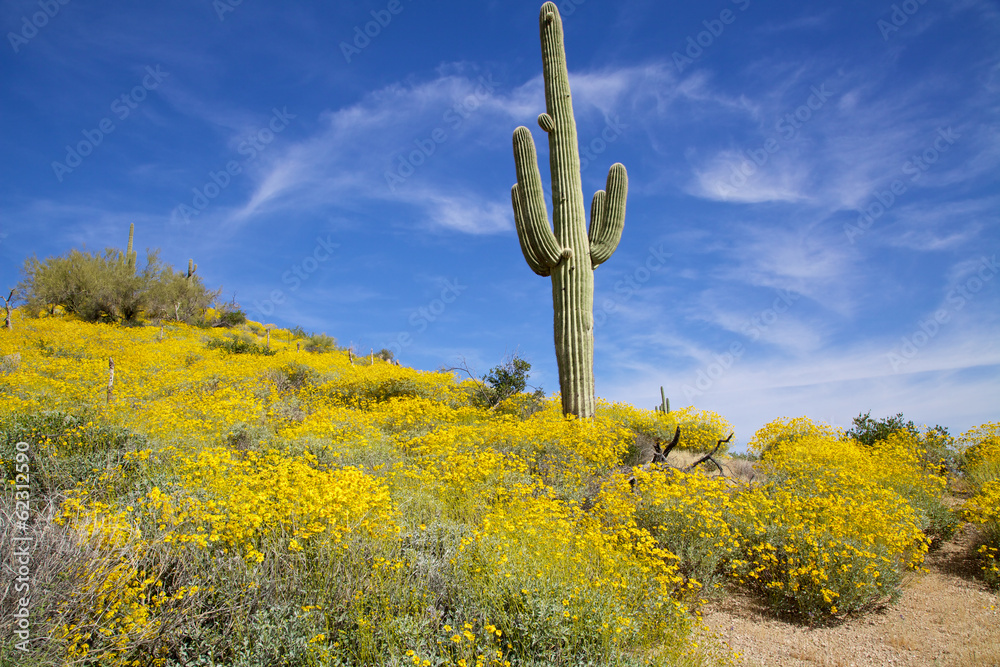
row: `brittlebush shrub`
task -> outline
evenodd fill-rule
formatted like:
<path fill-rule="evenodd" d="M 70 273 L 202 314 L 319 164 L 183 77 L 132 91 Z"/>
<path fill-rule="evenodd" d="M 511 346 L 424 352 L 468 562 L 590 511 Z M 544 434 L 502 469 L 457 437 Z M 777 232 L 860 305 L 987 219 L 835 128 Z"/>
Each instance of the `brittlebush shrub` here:
<path fill-rule="evenodd" d="M 965 476 L 973 489 L 973 494 L 964 506 L 964 517 L 979 528 L 979 543 L 976 549 L 981 561 L 981 568 L 985 580 L 994 587 L 1000 588 L 1000 422 L 990 422 L 974 428 L 962 434 L 958 440 L 965 463 Z"/>
<path fill-rule="evenodd" d="M 540 489 L 515 489 L 508 500 L 496 505 L 473 534 L 463 542 L 456 561 L 458 575 L 454 582 L 461 590 L 469 612 L 486 619 L 499 630 L 512 655 L 545 655 L 547 664 L 615 664 L 630 647 L 665 643 L 678 654 L 682 653 L 675 639 L 686 634 L 690 623 L 684 605 L 675 598 L 684 585 L 673 555 L 659 548 L 648 535 L 627 525 L 606 526 L 578 508 L 549 495 L 539 495 Z"/>
<path fill-rule="evenodd" d="M 740 540 L 733 528 L 733 488 L 721 477 L 708 478 L 700 471 L 687 473 L 671 468 L 651 471 L 636 467 L 631 480 L 621 474 L 603 488 L 597 509 L 610 523 L 621 524 L 633 523 L 655 539 L 658 547 L 676 556 L 678 569 L 692 587 L 721 588 L 730 561 L 738 551 Z M 628 508 L 625 514 L 612 517 L 608 515 L 610 507 Z"/>
<path fill-rule="evenodd" d="M 765 595 L 774 609 L 817 621 L 825 616 L 865 610 L 899 596 L 904 575 L 921 564 L 929 542 L 923 530 L 930 521 L 917 508 L 924 496 L 941 498 L 945 481 L 925 468 L 923 456 L 902 439 L 876 453 L 853 441 L 844 440 L 839 430 L 803 419 L 773 421 L 758 432 L 748 446 L 762 456 L 770 482 L 738 497 L 737 517 L 743 552 L 732 564 L 733 574 L 739 582 Z"/>
<path fill-rule="evenodd" d="M 696 646 L 692 601 L 728 582 L 758 592 L 779 610 L 817 621 L 868 608 L 893 597 L 905 572 L 921 562 L 943 483 L 919 452 L 922 439 L 891 438 L 872 451 L 807 420 L 779 420 L 760 432 L 753 445 L 764 486 L 666 469 L 620 471 L 639 434 L 669 439 L 680 424 L 683 447 L 706 451 L 732 432 L 720 415 L 688 409 L 662 414 L 601 402 L 595 420 L 566 419 L 552 398 L 527 411 L 502 412 L 477 407 L 451 375 L 403 368 L 381 362 L 351 364 L 346 352 L 308 353 L 283 336 L 272 335 L 270 356 L 206 351 L 205 339 L 225 341 L 228 332 L 176 324 L 163 329 L 98 326 L 50 315 L 0 335 L 0 357 L 20 354 L 19 365 L 0 376 L 0 411 L 15 441 L 35 430 L 33 474 L 48 479 L 64 525 L 38 514 L 33 529 L 78 535 L 57 594 L 39 601 L 32 636 L 49 638 L 45 664 L 118 664 L 286 664 L 292 666 L 383 664 L 649 665 L 704 664 Z M 996 490 L 985 477 L 966 512 L 992 526 Z M 967 454 L 973 470 L 986 475 L 990 446 L 973 433 Z M 87 417 L 66 427 L 25 418 L 57 409 Z M 116 363 L 114 399 L 106 400 L 109 355 Z M 78 454 L 105 459 L 87 473 Z M 11 640 L 10 623 L 0 623 L 0 645 Z"/>
<path fill-rule="evenodd" d="M 609 403 L 599 399 L 596 414 L 596 421 L 611 421 L 640 434 L 663 441 L 669 441 L 673 438 L 676 428 L 681 427 L 681 437 L 676 449 L 696 452 L 711 451 L 722 441 L 726 440 L 733 431 L 732 425 L 722 416 L 709 410 L 697 410 L 692 407 L 681 408 L 667 413 L 651 410 L 643 410 L 624 403 Z M 718 455 L 726 454 L 731 443 L 723 443 L 717 451 Z"/>

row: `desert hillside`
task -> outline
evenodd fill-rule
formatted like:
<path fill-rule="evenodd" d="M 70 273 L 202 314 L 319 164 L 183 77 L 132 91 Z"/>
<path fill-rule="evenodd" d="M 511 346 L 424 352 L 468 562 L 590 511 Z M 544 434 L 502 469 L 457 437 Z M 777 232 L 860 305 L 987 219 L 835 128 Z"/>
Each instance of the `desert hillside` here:
<path fill-rule="evenodd" d="M 752 437 L 749 457 L 733 458 L 720 446 L 713 459 L 691 466 L 732 432 L 722 415 L 686 408 L 667 412 L 601 402 L 593 420 L 563 418 L 557 398 L 522 393 L 503 398 L 495 383 L 405 368 L 377 355 L 354 355 L 330 338 L 248 324 L 235 327 L 93 325 L 62 316 L 20 317 L 0 333 L 0 455 L 8 481 L 3 494 L 3 560 L 15 573 L 0 589 L 0 663 L 23 665 L 651 665 L 774 664 L 795 652 L 804 664 L 872 664 L 861 657 L 801 648 L 755 655 L 753 647 L 777 637 L 881 623 L 889 606 L 938 576 L 942 552 L 968 565 L 956 576 L 979 606 L 998 581 L 1000 426 L 988 423 L 953 440 L 935 432 L 899 430 L 868 444 L 805 418 L 776 420 Z M 682 436 L 664 464 L 637 468 L 678 429 Z M 982 624 L 996 621 L 995 605 L 968 610 Z M 998 660 L 996 642 L 971 654 L 975 660 Z M 911 629 L 897 641 L 919 645 L 921 632 Z"/>

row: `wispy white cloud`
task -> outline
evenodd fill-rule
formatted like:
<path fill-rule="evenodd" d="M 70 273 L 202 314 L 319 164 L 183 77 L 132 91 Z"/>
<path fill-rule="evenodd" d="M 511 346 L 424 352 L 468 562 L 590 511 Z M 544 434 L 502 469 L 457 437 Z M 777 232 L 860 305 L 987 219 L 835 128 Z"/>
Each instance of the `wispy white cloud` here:
<path fill-rule="evenodd" d="M 664 385 L 673 406 L 693 405 L 699 408 L 716 410 L 742 427 L 737 439 L 745 443 L 757 428 L 777 417 L 805 416 L 848 427 L 853 416 L 868 410 L 887 415 L 905 410 L 909 418 L 946 422 L 959 431 L 980 422 L 981 415 L 995 409 L 995 388 L 1000 366 L 1000 322 L 972 325 L 974 319 L 950 324 L 905 364 L 894 370 L 888 355 L 900 341 L 887 337 L 853 342 L 846 347 L 825 346 L 799 356 L 750 342 L 742 336 L 745 352 L 727 368 L 713 369 L 711 382 L 698 384 L 699 376 L 708 379 L 708 367 L 717 362 L 722 349 L 706 356 L 702 350 L 681 362 L 679 357 L 632 357 L 623 347 L 618 358 L 596 380 L 602 392 L 639 405 L 650 404 L 658 393 L 658 385 Z M 781 414 L 775 412 L 775 405 L 785 406 Z M 968 416 L 963 424 L 960 415 Z"/>
<path fill-rule="evenodd" d="M 685 190 L 690 194 L 720 201 L 747 203 L 776 202 L 798 202 L 808 199 L 808 175 L 787 159 L 772 159 L 766 170 L 759 167 L 744 152 L 728 149 L 716 154 L 700 166 L 694 166 L 694 177 Z"/>
<path fill-rule="evenodd" d="M 945 187 L 981 176 L 1000 165 L 1000 143 L 993 128 L 969 125 L 964 107 L 936 108 L 929 119 L 926 100 L 949 94 L 952 85 L 947 76 L 935 74 L 918 83 L 903 84 L 892 81 L 893 68 L 887 63 L 873 63 L 832 73 L 823 61 L 806 63 L 776 79 L 772 64 L 748 64 L 747 71 L 769 74 L 767 87 L 753 88 L 743 116 L 731 116 L 728 131 L 719 135 L 736 137 L 714 151 L 704 149 L 690 156 L 691 174 L 684 191 L 711 200 L 747 203 L 805 201 L 828 211 L 856 209 L 868 202 L 876 189 L 886 187 L 894 179 L 903 179 L 911 189 Z M 934 158 L 929 164 L 912 160 L 927 152 Z M 982 92 L 970 104 L 989 103 Z M 703 77 L 698 87 L 712 87 L 711 80 Z M 948 142 L 941 141 L 939 131 L 948 132 Z M 702 99 L 714 100 L 708 92 Z"/>
<path fill-rule="evenodd" d="M 782 32 L 795 32 L 805 30 L 820 29 L 829 25 L 831 17 L 836 13 L 832 8 L 818 14 L 813 14 L 764 23 L 756 27 L 756 30 L 762 33 L 770 35 Z"/>
<path fill-rule="evenodd" d="M 475 234 L 512 230 L 506 189 L 483 193 L 448 176 L 450 171 L 473 168 L 483 157 L 471 154 L 484 143 L 492 148 L 507 147 L 515 123 L 533 123 L 545 106 L 541 75 L 508 90 L 488 75 L 479 75 L 460 64 L 440 67 L 438 78 L 413 85 L 393 84 L 372 92 L 353 105 L 323 114 L 321 130 L 275 153 L 255 177 L 254 190 L 245 203 L 230 213 L 229 224 L 238 225 L 258 212 L 340 205 L 369 199 L 408 206 L 419 212 L 417 223 Z M 673 75 L 661 64 L 620 69 L 571 74 L 575 105 L 584 127 L 600 128 L 608 118 L 629 105 L 637 90 L 669 84 Z M 546 151 L 544 143 L 538 147 L 543 158 Z"/>

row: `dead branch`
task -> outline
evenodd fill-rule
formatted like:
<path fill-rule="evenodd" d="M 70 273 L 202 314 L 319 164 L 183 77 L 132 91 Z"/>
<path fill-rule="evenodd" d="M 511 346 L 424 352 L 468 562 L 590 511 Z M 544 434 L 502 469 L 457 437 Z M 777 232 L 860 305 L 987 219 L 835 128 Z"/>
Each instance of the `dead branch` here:
<path fill-rule="evenodd" d="M 672 439 L 665 448 L 661 447 L 662 441 L 654 436 L 654 450 L 652 460 L 648 463 L 643 465 L 642 468 L 647 471 L 656 466 L 662 464 L 666 464 L 667 457 L 673 448 L 679 443 L 680 439 L 681 431 L 680 427 L 676 427 L 675 433 Z M 629 479 L 630 487 L 634 493 L 637 482 L 634 473 Z"/>
<path fill-rule="evenodd" d="M 731 433 L 729 437 L 724 440 L 718 440 L 717 444 L 713 450 L 684 469 L 684 472 L 689 472 L 703 462 L 710 461 L 717 466 L 722 476 L 725 476 L 725 472 L 722 466 L 714 457 L 715 454 L 721 446 L 723 444 L 730 442 L 735 433 Z"/>
<path fill-rule="evenodd" d="M 662 441 L 657 438 L 654 438 L 654 453 L 651 463 L 665 463 L 668 455 L 675 446 L 679 443 L 681 433 L 681 429 L 678 425 L 676 428 L 674 436 L 665 449 L 661 449 Z"/>
<path fill-rule="evenodd" d="M 445 368 L 440 368 L 441 372 L 454 372 L 459 371 L 467 375 L 476 385 L 474 389 L 475 393 L 484 403 L 489 405 L 488 410 L 492 410 L 500 404 L 492 401 L 489 391 L 484 382 L 482 381 L 473 373 L 464 357 L 460 357 L 462 363 L 458 366 Z"/>

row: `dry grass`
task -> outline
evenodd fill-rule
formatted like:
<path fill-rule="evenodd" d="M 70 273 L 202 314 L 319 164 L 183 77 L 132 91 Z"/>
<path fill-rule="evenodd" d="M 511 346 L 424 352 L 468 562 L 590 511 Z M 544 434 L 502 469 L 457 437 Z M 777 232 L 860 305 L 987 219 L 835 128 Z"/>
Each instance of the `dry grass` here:
<path fill-rule="evenodd" d="M 169 581 L 169 564 L 159 554 L 142 552 L 121 541 L 109 541 L 102 539 L 102 525 L 96 524 L 74 530 L 56 521 L 64 497 L 60 493 L 33 503 L 32 519 L 23 533 L 13 520 L 14 502 L 10 493 L 0 497 L 0 563 L 15 563 L 14 550 L 16 545 L 14 537 L 29 538 L 30 562 L 31 573 L 28 591 L 16 591 L 14 577 L 10 578 L 0 590 L 0 627 L 16 627 L 14 614 L 21 596 L 29 595 L 31 602 L 31 631 L 25 662 L 19 654 L 17 665 L 59 665 L 64 656 L 58 643 L 50 641 L 49 634 L 73 623 L 82 634 L 97 633 L 105 626 L 106 618 L 78 619 L 79 610 L 99 609 L 104 604 L 98 600 L 103 591 L 87 584 L 87 573 L 107 573 L 119 567 L 143 571 L 161 581 Z M 179 629 L 158 625 L 156 629 L 162 640 Z M 187 623 L 183 614 L 171 614 L 165 617 Z M 101 651 L 92 651 L 88 657 L 98 661 L 102 656 Z M 44 617 L 40 617 L 37 610 L 44 610 Z"/>

